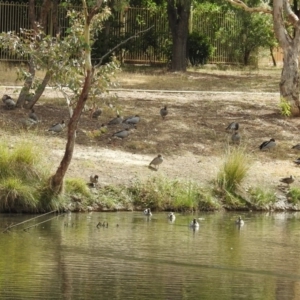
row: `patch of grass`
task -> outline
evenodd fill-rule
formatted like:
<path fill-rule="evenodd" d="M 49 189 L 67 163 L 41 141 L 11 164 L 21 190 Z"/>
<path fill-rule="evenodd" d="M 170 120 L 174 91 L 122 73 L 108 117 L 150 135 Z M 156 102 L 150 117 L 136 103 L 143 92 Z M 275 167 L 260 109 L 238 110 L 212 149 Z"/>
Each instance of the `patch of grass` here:
<path fill-rule="evenodd" d="M 300 200 L 300 189 L 295 187 L 291 187 L 288 194 L 288 198 L 289 202 L 290 202 L 295 205 L 298 204 L 299 204 Z"/>
<path fill-rule="evenodd" d="M 82 196 L 87 198 L 91 198 L 92 196 L 92 195 L 88 186 L 87 185 L 86 181 L 80 178 L 72 178 L 70 179 L 66 179 L 65 184 L 65 192 L 68 194 L 74 194 Z"/>
<path fill-rule="evenodd" d="M 0 185 L 0 211 L 21 212 L 25 210 L 29 212 L 37 212 L 38 203 L 37 190 L 25 183 L 21 179 L 13 177 L 9 177 L 1 180 Z"/>
<path fill-rule="evenodd" d="M 242 182 L 245 178 L 250 167 L 250 161 L 248 157 L 244 148 L 240 147 L 228 148 L 225 156 L 223 165 L 221 167 L 217 176 L 217 183 L 219 187 L 223 190 L 231 193 L 235 192 L 237 188 Z"/>
<path fill-rule="evenodd" d="M 285 98 L 281 97 L 280 98 L 280 103 L 278 105 L 280 109 L 282 115 L 288 117 L 290 116 L 292 112 L 291 111 L 291 106 L 287 100 Z"/>
<path fill-rule="evenodd" d="M 99 190 L 96 202 L 101 208 L 104 208 L 112 210 L 124 209 L 131 210 L 133 209 L 132 200 L 127 190 L 124 186 L 105 186 L 104 188 Z"/>
<path fill-rule="evenodd" d="M 43 186 L 45 186 L 50 175 L 50 166 L 45 161 L 45 152 L 37 144 L 29 142 L 21 137 L 19 142 L 12 147 L 8 147 L 5 143 L 0 143 L 0 198 L 0 211 L 25 212 L 36 212 L 47 211 L 47 207 L 56 207 L 59 205 L 52 205 L 52 199 L 45 198 L 43 192 Z"/>
<path fill-rule="evenodd" d="M 134 206 L 141 208 L 149 207 L 155 210 L 163 210 L 186 211 L 211 210 L 215 210 L 220 207 L 218 202 L 213 197 L 209 190 L 205 190 L 195 183 L 191 182 L 185 182 L 176 180 L 172 180 L 162 177 L 152 177 L 144 182 L 136 181 L 134 185 L 128 189 L 133 199 Z"/>
<path fill-rule="evenodd" d="M 249 192 L 251 196 L 251 204 L 256 207 L 265 207 L 270 204 L 272 204 L 276 202 L 276 199 L 275 192 L 267 189 L 266 188 L 256 187 L 254 188 L 252 188 Z"/>

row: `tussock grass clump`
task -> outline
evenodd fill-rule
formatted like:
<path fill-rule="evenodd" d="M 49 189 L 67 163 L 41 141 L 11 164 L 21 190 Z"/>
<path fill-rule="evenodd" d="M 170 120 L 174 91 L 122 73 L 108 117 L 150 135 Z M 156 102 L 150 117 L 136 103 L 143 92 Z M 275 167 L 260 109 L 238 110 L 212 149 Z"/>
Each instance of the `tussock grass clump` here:
<path fill-rule="evenodd" d="M 24 140 L 20 140 L 20 142 L 10 149 L 5 143 L 0 143 L 0 211 L 25 212 L 38 212 L 41 208 L 41 188 L 44 184 L 50 175 L 50 168 L 44 163 L 44 155 L 40 148 L 35 144 L 28 142 Z"/>
<path fill-rule="evenodd" d="M 247 156 L 244 148 L 238 147 L 233 148 L 229 148 L 225 156 L 224 162 L 220 169 L 220 170 L 217 176 L 217 182 L 219 187 L 224 190 L 231 193 L 235 192 L 237 188 L 242 182 L 245 178 L 250 167 L 250 162 L 248 156 Z"/>
<path fill-rule="evenodd" d="M 144 182 L 136 181 L 134 185 L 128 189 L 133 199 L 133 202 L 135 206 L 140 208 L 149 207 L 155 210 L 195 211 L 202 210 L 215 210 L 219 208 L 219 203 L 215 200 L 210 192 L 205 190 L 195 183 L 191 182 L 183 182 L 176 180 L 172 180 L 162 177 L 153 177 Z"/>

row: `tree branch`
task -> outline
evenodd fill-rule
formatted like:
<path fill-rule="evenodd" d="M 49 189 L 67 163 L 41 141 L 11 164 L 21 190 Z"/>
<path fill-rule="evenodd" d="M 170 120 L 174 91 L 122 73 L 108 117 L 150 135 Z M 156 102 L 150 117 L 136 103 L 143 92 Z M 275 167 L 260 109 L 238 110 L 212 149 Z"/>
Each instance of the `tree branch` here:
<path fill-rule="evenodd" d="M 137 37 L 139 35 L 148 31 L 154 27 L 154 25 L 152 25 L 152 26 L 144 30 L 138 32 L 134 35 L 121 42 L 110 50 L 105 54 L 101 57 L 99 63 L 94 66 L 94 68 L 96 68 L 100 66 L 104 58 L 105 58 L 114 51 L 122 45 L 126 43 L 130 40 Z"/>
<path fill-rule="evenodd" d="M 243 8 L 244 10 L 252 13 L 255 12 L 259 12 L 263 13 L 272 14 L 272 9 L 265 7 L 250 7 L 243 2 L 244 1 L 238 0 L 226 0 L 233 5 Z"/>

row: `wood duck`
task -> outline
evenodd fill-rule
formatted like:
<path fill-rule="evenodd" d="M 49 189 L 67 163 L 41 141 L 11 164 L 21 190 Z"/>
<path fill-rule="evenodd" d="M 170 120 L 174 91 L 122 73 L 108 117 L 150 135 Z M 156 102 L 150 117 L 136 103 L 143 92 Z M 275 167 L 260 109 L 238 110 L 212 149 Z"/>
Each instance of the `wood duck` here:
<path fill-rule="evenodd" d="M 164 106 L 164 107 L 160 109 L 160 114 L 162 118 L 162 119 L 166 119 L 164 118 L 168 115 L 168 111 L 167 106 Z"/>
<path fill-rule="evenodd" d="M 57 133 L 61 132 L 65 127 L 65 123 L 63 119 L 61 123 L 58 123 L 54 124 L 47 130 L 49 131 Z"/>
<path fill-rule="evenodd" d="M 157 154 L 159 155 L 153 159 L 150 163 L 149 166 L 154 165 L 157 170 L 159 166 L 163 161 L 163 158 L 161 154 Z"/>
<path fill-rule="evenodd" d="M 264 150 L 269 150 L 275 147 L 276 145 L 275 139 L 272 138 L 268 141 L 264 141 L 259 147 L 259 149 L 263 151 Z"/>
<path fill-rule="evenodd" d="M 144 215 L 148 216 L 152 216 L 152 213 L 150 208 L 148 208 L 144 210 Z"/>

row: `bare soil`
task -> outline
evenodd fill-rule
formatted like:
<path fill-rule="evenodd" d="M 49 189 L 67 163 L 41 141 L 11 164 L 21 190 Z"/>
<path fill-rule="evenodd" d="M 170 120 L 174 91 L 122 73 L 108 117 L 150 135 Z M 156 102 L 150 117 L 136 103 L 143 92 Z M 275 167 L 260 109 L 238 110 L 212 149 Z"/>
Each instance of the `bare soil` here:
<path fill-rule="evenodd" d="M 206 185 L 215 179 L 220 166 L 228 149 L 235 146 L 230 143 L 231 134 L 224 130 L 231 121 L 239 121 L 241 140 L 240 147 L 244 147 L 251 158 L 251 166 L 249 174 L 245 181 L 245 187 L 256 186 L 267 188 L 277 188 L 281 177 L 293 175 L 299 178 L 299 170 L 292 161 L 300 156 L 291 146 L 300 143 L 299 130 L 299 118 L 286 118 L 281 115 L 278 106 L 279 94 L 275 92 L 260 93 L 250 92 L 204 92 L 195 91 L 169 92 L 134 90 L 115 90 L 99 100 L 103 112 L 98 120 L 92 119 L 88 108 L 82 115 L 77 136 L 74 157 L 66 177 L 79 177 L 88 180 L 91 174 L 99 174 L 100 185 L 115 184 L 130 184 L 137 179 L 143 180 L 153 176 L 163 176 L 171 179 L 190 180 Z M 35 110 L 41 121 L 36 128 L 28 132 L 21 129 L 20 119 L 28 114 L 28 110 L 15 110 L 9 111 L 1 107 L 0 111 L 1 137 L 13 144 L 20 134 L 25 134 L 30 139 L 35 139 L 44 146 L 54 171 L 58 166 L 64 152 L 66 137 L 66 131 L 56 135 L 46 131 L 50 125 L 63 119 L 67 121 L 69 113 L 63 101 L 50 101 L 45 98 L 63 98 L 58 92 L 47 89 L 41 102 L 36 105 Z M 122 125 L 109 126 L 104 134 L 99 130 L 102 123 L 106 123 L 118 113 L 125 117 L 138 114 L 141 118 L 140 122 L 127 138 L 120 140 L 112 137 L 113 133 L 122 129 Z M 277 143 L 276 149 L 266 152 L 259 151 L 259 144 L 273 137 Z M 157 171 L 148 168 L 149 162 L 159 153 L 163 155 L 164 161 Z M 164 105 L 168 105 L 169 113 L 164 121 L 160 116 L 159 111 Z M 13 88 L 0 88 L 0 93 L 13 95 Z M 295 185 L 300 185 L 296 179 Z"/>

